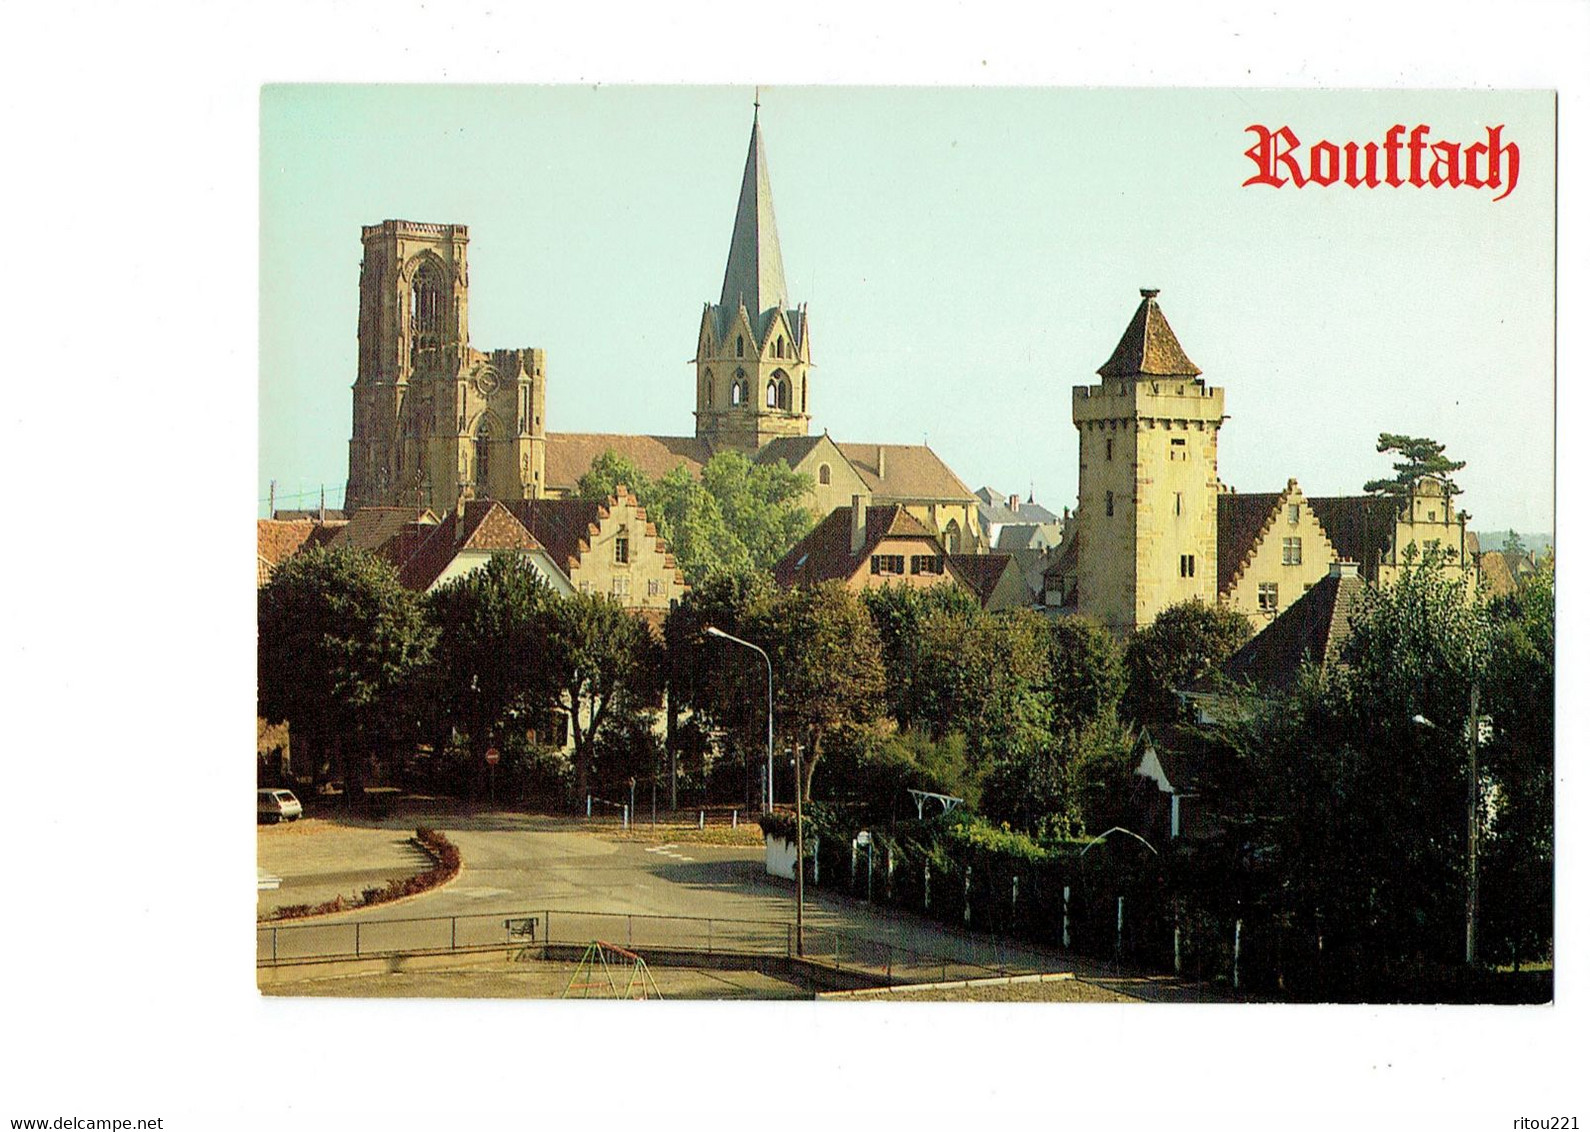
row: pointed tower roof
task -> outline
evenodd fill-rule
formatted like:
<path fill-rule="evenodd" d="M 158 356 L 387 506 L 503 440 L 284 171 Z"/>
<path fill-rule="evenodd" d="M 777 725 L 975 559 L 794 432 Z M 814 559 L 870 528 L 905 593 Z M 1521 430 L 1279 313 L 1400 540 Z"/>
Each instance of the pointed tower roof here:
<path fill-rule="evenodd" d="M 760 133 L 759 114 L 755 112 L 719 307 L 720 331 L 742 301 L 759 333 L 764 332 L 758 316 L 769 309 L 789 306 L 765 152 Z"/>
<path fill-rule="evenodd" d="M 1097 372 L 1102 377 L 1194 377 L 1202 372 L 1186 355 L 1156 302 L 1157 289 L 1141 289 L 1142 300 L 1131 322 L 1111 357 Z"/>

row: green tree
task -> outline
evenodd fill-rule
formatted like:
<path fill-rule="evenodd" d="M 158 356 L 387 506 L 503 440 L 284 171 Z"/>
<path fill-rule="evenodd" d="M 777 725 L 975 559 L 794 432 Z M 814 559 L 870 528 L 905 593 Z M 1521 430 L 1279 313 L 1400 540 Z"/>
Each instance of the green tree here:
<path fill-rule="evenodd" d="M 917 668 L 921 658 L 920 640 L 923 622 L 931 615 L 941 614 L 969 620 L 981 615 L 979 603 L 961 585 L 946 582 L 929 587 L 913 587 L 900 583 L 868 588 L 862 592 L 862 599 L 878 632 L 886 674 L 888 709 L 903 729 L 920 728 L 932 732 L 932 719 L 917 719 L 915 691 Z"/>
<path fill-rule="evenodd" d="M 648 507 L 652 485 L 650 479 L 629 459 L 609 449 L 595 458 L 576 484 L 576 494 L 580 499 L 592 502 L 604 502 L 616 493 L 617 486 L 623 485 L 636 497 L 642 507 Z"/>
<path fill-rule="evenodd" d="M 1490 608 L 1496 643 L 1487 680 L 1493 739 L 1481 749 L 1482 769 L 1495 809 L 1483 847 L 1479 908 L 1480 947 L 1488 959 L 1517 962 L 1551 956 L 1553 931 L 1555 673 L 1554 606 L 1554 568 L 1549 559 L 1532 574 L 1525 576 L 1517 593 L 1492 601 Z"/>
<path fill-rule="evenodd" d="M 689 709 L 697 729 L 726 735 L 743 771 L 742 793 L 748 804 L 755 798 L 766 751 L 767 674 L 760 659 L 742 647 L 705 636 L 708 625 L 745 639 L 755 630 L 751 616 L 773 599 L 775 591 L 770 578 L 755 571 L 741 573 L 713 572 L 691 590 L 665 620 L 666 668 L 671 709 Z"/>
<path fill-rule="evenodd" d="M 750 611 L 747 638 L 767 649 L 774 667 L 776 729 L 802 747 L 799 773 L 803 798 L 810 799 L 813 778 L 825 746 L 850 730 L 874 727 L 882 713 L 884 673 L 876 629 L 857 595 L 839 582 L 826 582 L 814 587 L 782 590 Z"/>
<path fill-rule="evenodd" d="M 661 478 L 651 490 L 646 506 L 648 515 L 657 526 L 659 534 L 667 540 L 686 579 L 693 586 L 699 586 L 715 573 L 740 574 L 753 569 L 752 554 L 726 521 L 719 503 L 682 463 Z"/>
<path fill-rule="evenodd" d="M 1049 635 L 1050 694 L 1054 729 L 1061 734 L 1075 732 L 1097 720 L 1115 717 L 1126 686 L 1125 668 L 1121 648 L 1107 630 L 1081 617 L 1062 617 L 1052 622 Z"/>
<path fill-rule="evenodd" d="M 1399 576 L 1392 586 L 1365 590 L 1337 667 L 1324 676 L 1302 680 L 1291 696 L 1225 713 L 1223 731 L 1230 758 L 1212 760 L 1213 776 L 1200 784 L 1226 834 L 1203 852 L 1206 861 L 1218 861 L 1209 890 L 1224 888 L 1306 933 L 1323 965 L 1326 995 L 1386 992 L 1359 982 L 1424 964 L 1462 960 L 1467 866 L 1467 721 L 1471 686 L 1479 682 L 1484 700 L 1492 637 L 1486 612 L 1466 600 L 1462 580 L 1447 577 L 1433 557 Z"/>
<path fill-rule="evenodd" d="M 1522 555 L 1527 552 L 1527 547 L 1517 530 L 1509 529 L 1502 548 L 1503 553 Z"/>
<path fill-rule="evenodd" d="M 1451 495 L 1460 493 L 1452 477 L 1466 466 L 1465 462 L 1452 460 L 1444 455 L 1445 446 L 1429 438 L 1417 438 L 1399 434 L 1381 433 L 1376 448 L 1379 453 L 1393 452 L 1402 458 L 1393 462 L 1394 477 L 1372 480 L 1365 484 L 1364 492 L 1406 500 L 1411 498 L 1414 489 L 1421 480 L 1432 479 L 1440 483 Z"/>
<path fill-rule="evenodd" d="M 362 788 L 370 758 L 394 742 L 413 737 L 413 681 L 427 661 L 437 635 L 426 619 L 418 596 L 400 586 L 395 569 L 386 561 L 362 551 L 315 548 L 285 560 L 258 594 L 258 711 L 269 722 L 289 722 L 295 742 L 305 738 L 318 753 L 332 755 L 352 797 Z"/>
<path fill-rule="evenodd" d="M 1128 719 L 1138 724 L 1163 729 L 1181 720 L 1182 712 L 1176 690 L 1221 666 L 1253 633 L 1247 617 L 1235 610 L 1191 600 L 1166 607 L 1149 626 L 1132 633 L 1125 650 L 1126 688 L 1121 708 Z"/>
<path fill-rule="evenodd" d="M 816 522 L 804 503 L 812 488 L 812 477 L 791 471 L 784 461 L 756 464 L 743 454 L 730 449 L 716 454 L 703 466 L 698 480 L 682 462 L 654 482 L 631 461 L 609 450 L 598 457 L 578 483 L 578 495 L 585 500 L 603 501 L 622 483 L 633 493 L 672 550 L 687 580 L 693 587 L 715 572 L 741 572 L 748 569 L 769 570 Z"/>
<path fill-rule="evenodd" d="M 516 553 L 496 553 L 484 567 L 448 583 L 428 596 L 427 607 L 440 635 L 432 658 L 429 697 L 441 710 L 441 719 L 465 735 L 478 775 L 485 775 L 485 751 L 505 742 L 508 725 L 536 717 L 553 699 L 544 654 L 545 636 L 554 595 L 526 560 Z"/>
<path fill-rule="evenodd" d="M 769 570 L 814 526 L 815 519 L 803 503 L 814 485 L 811 476 L 792 471 L 784 461 L 753 464 L 747 456 L 732 449 L 716 453 L 702 469 L 702 487 L 717 503 L 726 525 L 749 555 L 752 564 L 758 569 Z"/>
<path fill-rule="evenodd" d="M 555 689 L 558 704 L 570 717 L 574 742 L 575 802 L 580 802 L 589 791 L 598 734 L 612 712 L 627 704 L 636 709 L 652 706 L 660 671 L 658 645 L 649 626 L 607 595 L 577 594 L 555 600 L 550 607 L 542 649 L 548 680 Z"/>

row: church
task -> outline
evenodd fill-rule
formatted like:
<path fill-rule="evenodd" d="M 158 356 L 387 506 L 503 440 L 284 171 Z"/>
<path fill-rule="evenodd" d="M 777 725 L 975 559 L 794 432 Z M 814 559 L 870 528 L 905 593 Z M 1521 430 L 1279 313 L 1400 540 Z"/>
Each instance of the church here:
<path fill-rule="evenodd" d="M 391 220 L 364 228 L 358 331 L 359 346 L 345 511 L 377 505 L 443 511 L 469 499 L 519 500 L 570 496 L 593 462 L 607 451 L 627 459 L 649 477 L 659 478 L 682 463 L 694 475 L 719 451 L 739 451 L 755 462 L 781 461 L 812 480 L 808 506 L 818 520 L 859 497 L 874 506 L 899 505 L 934 533 L 950 553 L 984 553 L 988 548 L 977 519 L 977 496 L 927 445 L 843 442 L 811 433 L 813 345 L 807 306 L 791 304 L 785 280 L 766 152 L 756 107 L 719 301 L 705 304 L 695 341 L 694 436 L 561 433 L 547 430 L 548 368 L 544 352 L 534 347 L 480 351 L 470 344 L 468 328 L 469 279 L 467 226 Z"/>

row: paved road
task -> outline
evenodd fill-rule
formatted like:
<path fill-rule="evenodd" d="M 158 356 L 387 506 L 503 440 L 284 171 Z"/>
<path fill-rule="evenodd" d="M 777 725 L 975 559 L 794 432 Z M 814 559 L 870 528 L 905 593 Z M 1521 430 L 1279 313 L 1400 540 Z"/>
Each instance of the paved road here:
<path fill-rule="evenodd" d="M 465 865 L 448 886 L 401 902 L 314 919 L 328 930 L 359 920 L 368 924 L 427 917 L 480 917 L 463 930 L 466 938 L 500 939 L 504 913 L 554 911 L 634 914 L 634 924 L 611 919 L 558 917 L 553 927 L 559 938 L 611 938 L 623 929 L 662 947 L 667 941 L 700 945 L 701 941 L 676 934 L 693 930 L 640 920 L 644 916 L 710 917 L 720 921 L 793 921 L 793 884 L 766 875 L 761 847 L 669 843 L 662 834 L 655 840 L 623 840 L 583 829 L 564 819 L 509 813 L 407 817 L 379 825 L 396 833 L 422 823 L 442 830 L 459 848 Z M 835 946 L 834 932 L 892 947 L 896 970 L 911 962 L 900 952 L 915 951 L 985 966 L 1022 970 L 1073 970 L 1131 993 L 1160 998 L 1196 997 L 1163 980 L 1120 982 L 1106 970 L 1047 949 L 1014 944 L 982 933 L 964 932 L 916 915 L 874 908 L 829 889 L 808 885 L 805 916 L 808 953 L 823 953 Z M 718 946 L 731 939 L 736 928 L 719 922 L 713 928 Z M 380 948 L 382 930 L 366 928 L 363 946 Z M 860 942 L 842 957 L 849 963 L 868 959 Z M 767 928 L 743 930 L 764 945 L 772 946 Z M 975 970 L 949 974 L 974 977 Z"/>

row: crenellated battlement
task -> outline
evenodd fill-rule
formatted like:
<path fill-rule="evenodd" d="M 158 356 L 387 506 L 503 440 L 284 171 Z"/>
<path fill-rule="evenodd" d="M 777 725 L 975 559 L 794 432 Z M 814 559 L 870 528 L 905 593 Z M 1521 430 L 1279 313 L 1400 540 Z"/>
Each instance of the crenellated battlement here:
<path fill-rule="evenodd" d="M 362 226 L 362 238 L 366 241 L 381 237 L 402 237 L 406 236 L 449 239 L 456 243 L 468 242 L 468 227 L 461 224 L 437 224 L 394 219 L 388 219 L 379 224 Z"/>

